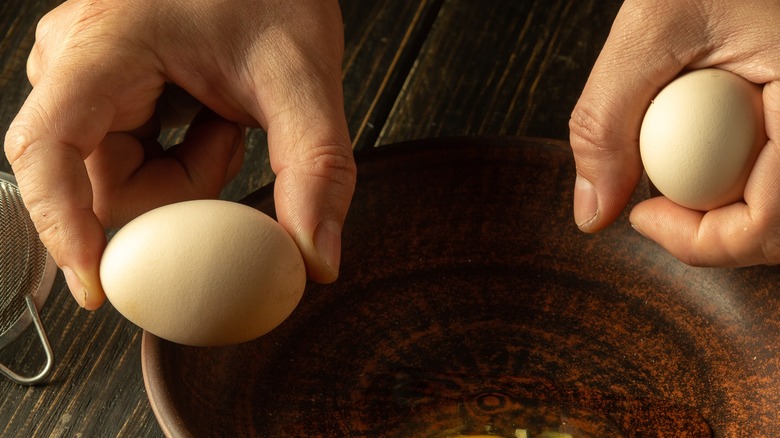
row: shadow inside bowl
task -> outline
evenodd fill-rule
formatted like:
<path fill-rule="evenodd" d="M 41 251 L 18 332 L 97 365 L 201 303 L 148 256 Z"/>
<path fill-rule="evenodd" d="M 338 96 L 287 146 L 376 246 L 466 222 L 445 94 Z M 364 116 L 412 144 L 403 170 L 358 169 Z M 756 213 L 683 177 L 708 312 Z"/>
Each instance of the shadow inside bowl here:
<path fill-rule="evenodd" d="M 485 435 L 534 437 L 553 432 L 579 436 L 770 436 L 780 433 L 774 418 L 780 405 L 776 381 L 779 302 L 773 291 L 780 277 L 772 267 L 735 270 L 691 268 L 680 263 L 632 230 L 625 216 L 597 236 L 579 233 L 571 217 L 574 166 L 569 148 L 563 143 L 537 139 L 442 139 L 395 145 L 359 157 L 358 188 L 345 226 L 341 278 L 332 285 L 309 284 L 301 304 L 284 324 L 265 336 L 245 344 L 220 348 L 183 347 L 144 333 L 143 362 L 148 395 L 162 428 L 170 436 L 451 436 Z M 273 215 L 271 188 L 265 188 L 243 201 Z M 640 190 L 634 202 L 647 195 Z"/>

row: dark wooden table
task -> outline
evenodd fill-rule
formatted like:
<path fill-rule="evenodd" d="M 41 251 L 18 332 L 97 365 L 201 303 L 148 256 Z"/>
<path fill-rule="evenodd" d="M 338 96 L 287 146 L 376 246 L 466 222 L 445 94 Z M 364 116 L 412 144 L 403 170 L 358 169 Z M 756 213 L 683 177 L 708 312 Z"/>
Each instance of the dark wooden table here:
<path fill-rule="evenodd" d="M 346 38 L 344 73 L 346 112 L 356 151 L 412 139 L 469 135 L 490 136 L 530 136 L 568 139 L 568 118 L 622 1 L 615 0 L 497 0 L 489 2 L 474 0 L 341 0 Z M 126 321 L 108 304 L 93 312 L 80 310 L 59 279 L 41 315 L 56 356 L 56 366 L 46 384 L 24 388 L 0 378 L 0 437 L 59 436 L 102 437 L 114 436 L 149 437 L 162 435 L 145 395 L 140 363 L 141 330 Z M 5 0 L 0 5 L 0 130 L 3 134 L 29 92 L 25 71 L 26 57 L 34 41 L 35 26 L 40 17 L 61 2 L 54 0 Z M 223 193 L 226 199 L 239 199 L 271 181 L 263 132 L 257 131 L 251 134 L 244 171 Z M 44 357 L 31 330 L 0 353 L 0 361 L 32 372 Z M 0 171 L 10 169 L 4 158 L 0 162 Z"/>

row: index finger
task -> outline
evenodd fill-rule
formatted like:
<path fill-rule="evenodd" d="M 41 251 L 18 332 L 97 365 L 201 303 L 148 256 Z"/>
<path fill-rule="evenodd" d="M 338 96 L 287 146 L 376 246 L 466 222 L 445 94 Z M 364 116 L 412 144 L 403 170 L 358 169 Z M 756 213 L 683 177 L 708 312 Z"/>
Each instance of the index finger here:
<path fill-rule="evenodd" d="M 99 277 L 99 263 L 106 241 L 104 229 L 92 209 L 92 191 L 84 160 L 105 135 L 111 126 L 115 110 L 108 99 L 90 90 L 85 84 L 94 83 L 79 72 L 73 74 L 44 77 L 33 90 L 9 128 L 5 140 L 5 152 L 15 174 L 23 200 L 30 213 L 42 241 L 64 273 L 72 294 L 82 308 L 93 309 L 99 307 L 105 299 Z"/>

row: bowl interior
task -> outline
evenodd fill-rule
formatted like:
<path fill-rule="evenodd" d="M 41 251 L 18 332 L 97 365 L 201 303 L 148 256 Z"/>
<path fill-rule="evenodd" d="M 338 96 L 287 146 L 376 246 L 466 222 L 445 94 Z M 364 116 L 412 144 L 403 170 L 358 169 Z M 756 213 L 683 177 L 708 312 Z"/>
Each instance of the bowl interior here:
<path fill-rule="evenodd" d="M 538 436 L 555 431 L 575 436 L 731 436 L 735 434 L 772 435 L 780 431 L 773 419 L 780 406 L 777 376 L 778 299 L 772 291 L 780 278 L 776 269 L 756 268 L 733 270 L 692 268 L 681 264 L 632 230 L 625 216 L 599 235 L 581 234 L 573 223 L 571 212 L 574 164 L 566 144 L 536 139 L 453 139 L 393 145 L 359 157 L 358 185 L 344 232 L 342 275 L 334 285 L 309 284 L 301 304 L 287 321 L 267 335 L 249 343 L 223 348 L 187 348 L 144 334 L 143 363 L 148 395 L 163 430 L 170 436 L 414 436 L 445 437 L 465 435 Z M 262 189 L 244 202 L 273 214 L 271 189 Z"/>

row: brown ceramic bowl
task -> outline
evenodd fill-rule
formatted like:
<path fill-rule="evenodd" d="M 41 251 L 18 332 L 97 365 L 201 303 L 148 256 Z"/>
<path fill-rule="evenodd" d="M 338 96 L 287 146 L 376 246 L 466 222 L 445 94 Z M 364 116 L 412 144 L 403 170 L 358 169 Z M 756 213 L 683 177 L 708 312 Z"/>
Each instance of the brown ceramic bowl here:
<path fill-rule="evenodd" d="M 778 356 L 780 271 L 770 268 L 730 270 L 693 268 L 683 265 L 632 230 L 624 216 L 597 236 L 579 233 L 571 217 L 574 165 L 568 146 L 558 142 L 529 139 L 460 139 L 415 142 L 383 148 L 360 156 L 358 186 L 344 233 L 342 275 L 334 285 L 309 285 L 300 306 L 284 324 L 257 341 L 225 348 L 187 348 L 144 334 L 143 367 L 149 398 L 162 428 L 168 436 L 449 437 L 466 435 L 535 436 L 554 430 L 576 436 L 778 436 L 780 403 Z M 265 188 L 244 202 L 273 214 L 271 191 Z"/>

